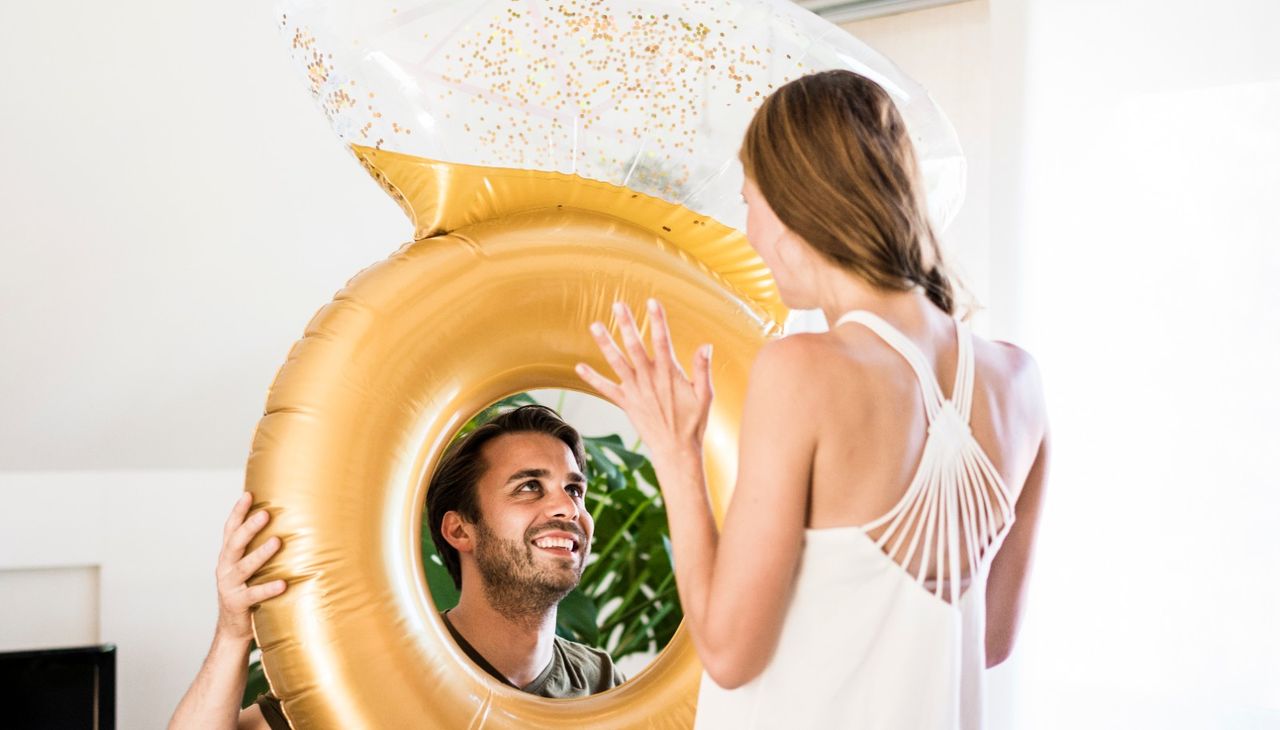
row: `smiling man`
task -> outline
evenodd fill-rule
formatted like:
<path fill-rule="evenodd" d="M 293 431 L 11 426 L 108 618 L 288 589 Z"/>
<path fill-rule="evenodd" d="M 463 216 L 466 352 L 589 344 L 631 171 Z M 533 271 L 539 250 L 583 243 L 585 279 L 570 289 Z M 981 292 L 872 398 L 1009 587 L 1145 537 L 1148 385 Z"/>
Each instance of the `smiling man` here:
<path fill-rule="evenodd" d="M 531 405 L 504 412 L 453 445 L 434 475 L 427 497 L 428 520 L 438 553 L 460 591 L 458 606 L 443 614 L 444 622 L 465 653 L 494 678 L 530 693 L 555 698 L 580 697 L 608 689 L 624 681 L 605 652 L 555 636 L 557 605 L 579 582 L 589 552 L 594 524 L 585 507 L 585 457 L 580 434 L 548 408 Z"/>
<path fill-rule="evenodd" d="M 594 524 L 584 505 L 586 487 L 584 451 L 580 434 L 549 409 L 541 406 L 523 406 L 497 416 L 451 446 L 436 471 L 428 491 L 427 509 L 433 541 L 461 594 L 457 606 L 441 615 L 446 627 L 467 656 L 496 680 L 529 693 L 551 698 L 574 698 L 610 689 L 624 681 L 606 652 L 555 636 L 557 605 L 579 582 L 589 552 Z M 246 555 L 245 547 L 269 520 L 265 511 L 249 515 L 250 495 L 242 495 L 226 524 L 218 570 L 219 622 L 208 658 L 170 721 L 169 730 L 222 728 L 287 730 L 290 726 L 277 699 L 268 693 L 247 709 L 239 710 L 252 631 L 251 607 L 285 591 L 282 581 L 251 585 L 246 582 L 281 546 L 276 537 Z"/>

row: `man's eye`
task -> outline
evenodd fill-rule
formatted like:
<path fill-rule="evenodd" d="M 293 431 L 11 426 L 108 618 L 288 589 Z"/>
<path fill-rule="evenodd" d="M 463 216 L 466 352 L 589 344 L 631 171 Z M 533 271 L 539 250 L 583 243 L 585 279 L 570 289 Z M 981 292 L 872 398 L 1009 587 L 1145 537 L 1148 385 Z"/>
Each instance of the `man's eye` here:
<path fill-rule="evenodd" d="M 541 490 L 541 483 L 535 480 L 534 481 L 530 481 L 523 484 L 519 487 L 519 491 L 523 491 L 529 488 L 532 488 L 532 490 Z"/>
<path fill-rule="evenodd" d="M 566 488 L 568 492 L 572 495 L 576 497 L 581 497 L 585 495 L 585 490 L 582 486 L 576 485 L 571 485 Z"/>

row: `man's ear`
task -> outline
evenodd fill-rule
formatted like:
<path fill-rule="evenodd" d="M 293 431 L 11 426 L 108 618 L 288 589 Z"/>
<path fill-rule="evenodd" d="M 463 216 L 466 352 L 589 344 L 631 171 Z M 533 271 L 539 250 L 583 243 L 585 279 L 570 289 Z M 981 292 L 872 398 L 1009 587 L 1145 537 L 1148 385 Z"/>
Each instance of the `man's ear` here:
<path fill-rule="evenodd" d="M 473 552 L 475 543 L 475 526 L 471 523 L 466 521 L 459 512 L 450 510 L 442 517 L 441 533 L 445 540 L 456 550 L 460 553 Z"/>

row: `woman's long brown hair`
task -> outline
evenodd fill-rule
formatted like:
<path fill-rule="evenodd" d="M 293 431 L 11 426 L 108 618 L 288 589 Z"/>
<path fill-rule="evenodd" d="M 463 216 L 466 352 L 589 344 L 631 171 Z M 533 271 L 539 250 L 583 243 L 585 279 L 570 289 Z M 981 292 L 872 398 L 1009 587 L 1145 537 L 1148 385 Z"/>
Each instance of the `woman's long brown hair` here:
<path fill-rule="evenodd" d="M 877 84 L 851 71 L 833 70 L 808 75 L 785 84 L 766 98 L 747 130 L 740 155 L 746 173 L 783 224 L 826 257 L 878 287 L 903 291 L 922 285 L 931 301 L 946 313 L 955 314 L 955 293 L 942 263 L 939 247 L 927 214 L 915 152 L 904 121 L 886 92 Z"/>

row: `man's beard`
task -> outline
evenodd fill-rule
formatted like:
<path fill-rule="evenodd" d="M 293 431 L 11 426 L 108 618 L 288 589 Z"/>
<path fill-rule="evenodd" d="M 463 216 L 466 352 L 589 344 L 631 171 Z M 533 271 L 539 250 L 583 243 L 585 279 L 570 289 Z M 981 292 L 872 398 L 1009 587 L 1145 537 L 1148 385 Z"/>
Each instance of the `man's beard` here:
<path fill-rule="evenodd" d="M 504 539 L 488 529 L 482 517 L 477 523 L 478 536 L 474 553 L 486 596 L 491 606 L 508 620 L 535 625 L 569 593 L 578 585 L 585 563 L 588 546 L 580 528 L 571 523 L 550 522 L 528 530 L 523 542 Z M 535 561 L 531 539 L 535 535 L 548 529 L 564 530 L 578 536 L 580 561 L 573 558 L 554 558 L 564 569 L 549 569 L 541 566 Z"/>

